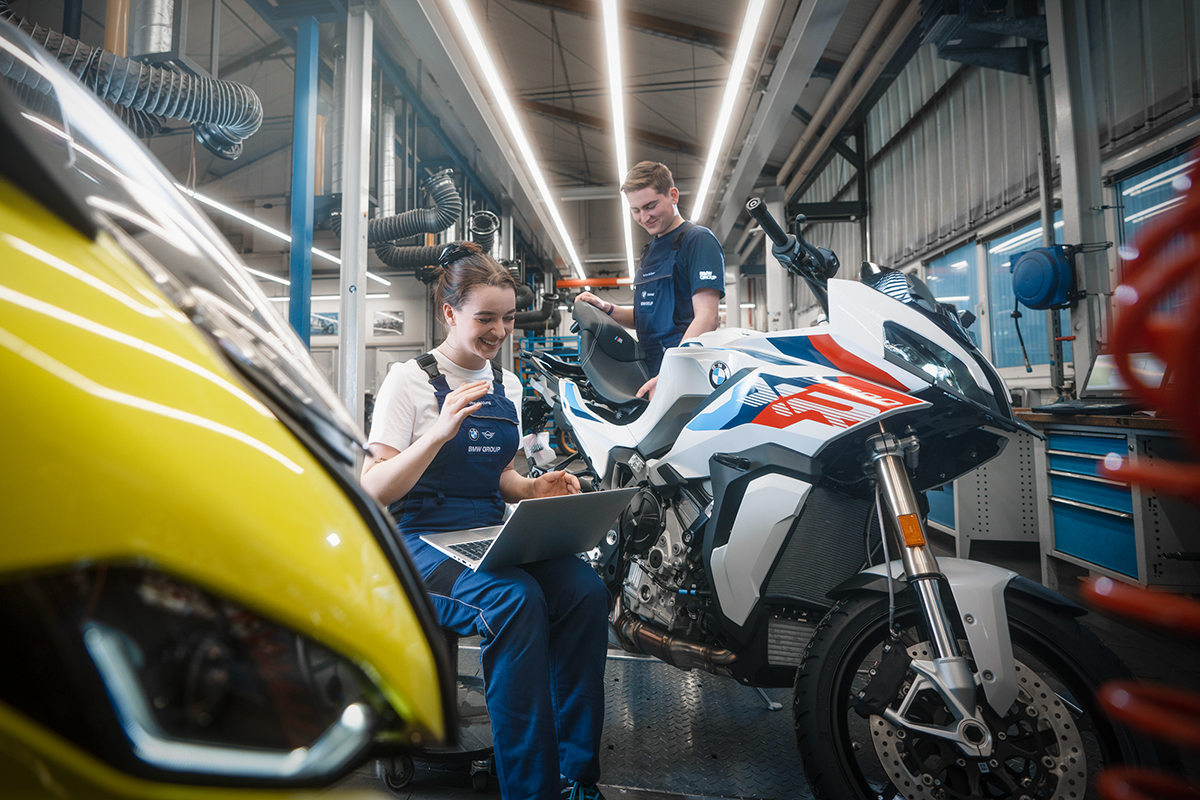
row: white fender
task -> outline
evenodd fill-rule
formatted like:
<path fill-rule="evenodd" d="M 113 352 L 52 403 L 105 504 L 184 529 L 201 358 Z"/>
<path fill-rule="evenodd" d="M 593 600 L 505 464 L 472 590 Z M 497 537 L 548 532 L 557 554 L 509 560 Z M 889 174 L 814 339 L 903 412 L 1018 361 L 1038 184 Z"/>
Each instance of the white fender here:
<path fill-rule="evenodd" d="M 938 567 L 948 582 L 970 645 L 971 653 L 990 705 L 999 714 L 1004 715 L 1018 696 L 1018 685 L 1006 608 L 1005 589 L 1017 573 L 992 565 L 956 558 L 938 558 Z M 890 564 L 893 580 L 905 581 L 902 562 L 898 560 Z M 863 572 L 885 577 L 884 565 L 876 565 Z"/>

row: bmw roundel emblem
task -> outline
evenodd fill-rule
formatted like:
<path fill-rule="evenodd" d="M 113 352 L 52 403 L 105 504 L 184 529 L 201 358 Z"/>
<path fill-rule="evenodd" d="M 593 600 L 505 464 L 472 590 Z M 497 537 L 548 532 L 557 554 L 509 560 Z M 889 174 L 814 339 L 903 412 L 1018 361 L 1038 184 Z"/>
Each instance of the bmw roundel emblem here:
<path fill-rule="evenodd" d="M 709 378 L 711 385 L 715 388 L 723 384 L 730 376 L 730 370 L 727 364 L 718 360 L 710 367 Z"/>
<path fill-rule="evenodd" d="M 473 441 L 478 440 L 479 436 L 479 431 L 475 428 L 469 428 L 468 435 L 469 439 Z"/>

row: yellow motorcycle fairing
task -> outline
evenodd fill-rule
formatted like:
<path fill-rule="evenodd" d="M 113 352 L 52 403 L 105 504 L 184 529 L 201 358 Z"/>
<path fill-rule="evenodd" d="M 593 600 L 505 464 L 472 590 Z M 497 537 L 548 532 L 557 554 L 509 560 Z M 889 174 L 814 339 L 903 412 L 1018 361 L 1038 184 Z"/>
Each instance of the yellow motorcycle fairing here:
<path fill-rule="evenodd" d="M 167 300 L 147 275 L 105 233 L 92 242 L 5 181 L 0 181 L 0 415 L 4 421 L 5 455 L 0 468 L 4 514 L 0 582 L 92 564 L 149 564 L 312 638 L 356 663 L 372 679 L 404 723 L 399 737 L 411 743 L 440 741 L 447 732 L 434 656 L 405 589 L 345 491 L 231 369 L 204 334 Z M 31 723 L 0 707 L 0 750 L 11 763 Z M 33 755 L 64 769 L 89 762 L 77 748 L 50 734 L 37 740 L 54 751 Z"/>

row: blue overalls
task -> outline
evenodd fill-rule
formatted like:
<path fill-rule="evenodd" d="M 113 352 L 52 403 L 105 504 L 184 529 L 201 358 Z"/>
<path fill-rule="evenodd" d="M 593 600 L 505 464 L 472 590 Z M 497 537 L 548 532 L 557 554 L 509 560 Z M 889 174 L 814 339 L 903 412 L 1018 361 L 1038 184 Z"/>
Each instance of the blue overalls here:
<path fill-rule="evenodd" d="M 487 572 L 470 571 L 419 539 L 419 534 L 501 524 L 505 507 L 500 494 L 499 477 L 514 455 L 519 441 L 515 404 L 505 396 L 500 370 L 495 370 L 494 391 L 480 399 L 482 407 L 464 420 L 456 436 L 442 447 L 410 493 L 389 508 L 398 520 L 398 526 L 429 591 L 441 625 L 461 635 L 481 635 L 481 656 L 498 773 L 504 800 L 547 800 L 560 797 L 560 775 L 590 785 L 599 779 L 599 747 L 604 715 L 604 670 L 607 647 L 607 590 L 599 577 L 584 561 L 572 556 Z M 439 411 L 450 389 L 430 353 L 418 359 L 435 389 Z"/>
<path fill-rule="evenodd" d="M 684 237 L 693 224 L 686 220 L 673 233 L 672 245 L 668 255 L 652 265 L 646 263 L 646 256 L 653 242 L 647 244 L 643 249 L 634 281 L 634 320 L 639 343 L 646 355 L 649 372 L 652 377 L 658 375 L 665 349 L 679 345 L 691 320 L 681 320 L 676 317 L 675 263 Z"/>

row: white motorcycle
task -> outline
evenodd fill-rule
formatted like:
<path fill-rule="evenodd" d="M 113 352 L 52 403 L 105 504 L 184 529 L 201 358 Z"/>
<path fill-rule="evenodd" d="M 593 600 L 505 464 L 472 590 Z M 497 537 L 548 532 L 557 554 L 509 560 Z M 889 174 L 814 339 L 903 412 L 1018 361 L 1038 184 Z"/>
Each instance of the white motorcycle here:
<path fill-rule="evenodd" d="M 827 311 L 827 325 L 768 334 L 737 328 L 708 333 L 667 351 L 652 401 L 633 396 L 648 376 L 639 346 L 626 330 L 586 302 L 573 308 L 582 343 L 578 363 L 543 354 L 533 357 L 543 419 L 551 412 L 579 449 L 554 468 L 574 466 L 601 488 L 643 488 L 591 559 L 615 597 L 611 623 L 622 646 L 685 669 L 703 669 L 753 687 L 794 687 L 793 712 L 798 748 L 815 795 L 826 798 L 1081 798 L 1090 794 L 1094 775 L 1105 764 L 1156 762 L 1153 746 L 1101 715 L 1092 698 L 1102 681 L 1129 675 L 1116 657 L 1078 621 L 1084 609 L 1014 572 L 973 561 L 935 557 L 926 539 L 924 490 L 947 483 L 999 455 L 1012 433 L 1032 430 L 1014 417 L 1005 383 L 969 340 L 967 316 L 938 301 L 917 277 L 864 262 L 861 282 L 831 279 L 839 266 L 833 252 L 804 242 L 797 219 L 794 236 L 785 233 L 756 198 L 746 206 L 772 239 L 776 257 L 810 286 Z"/>

